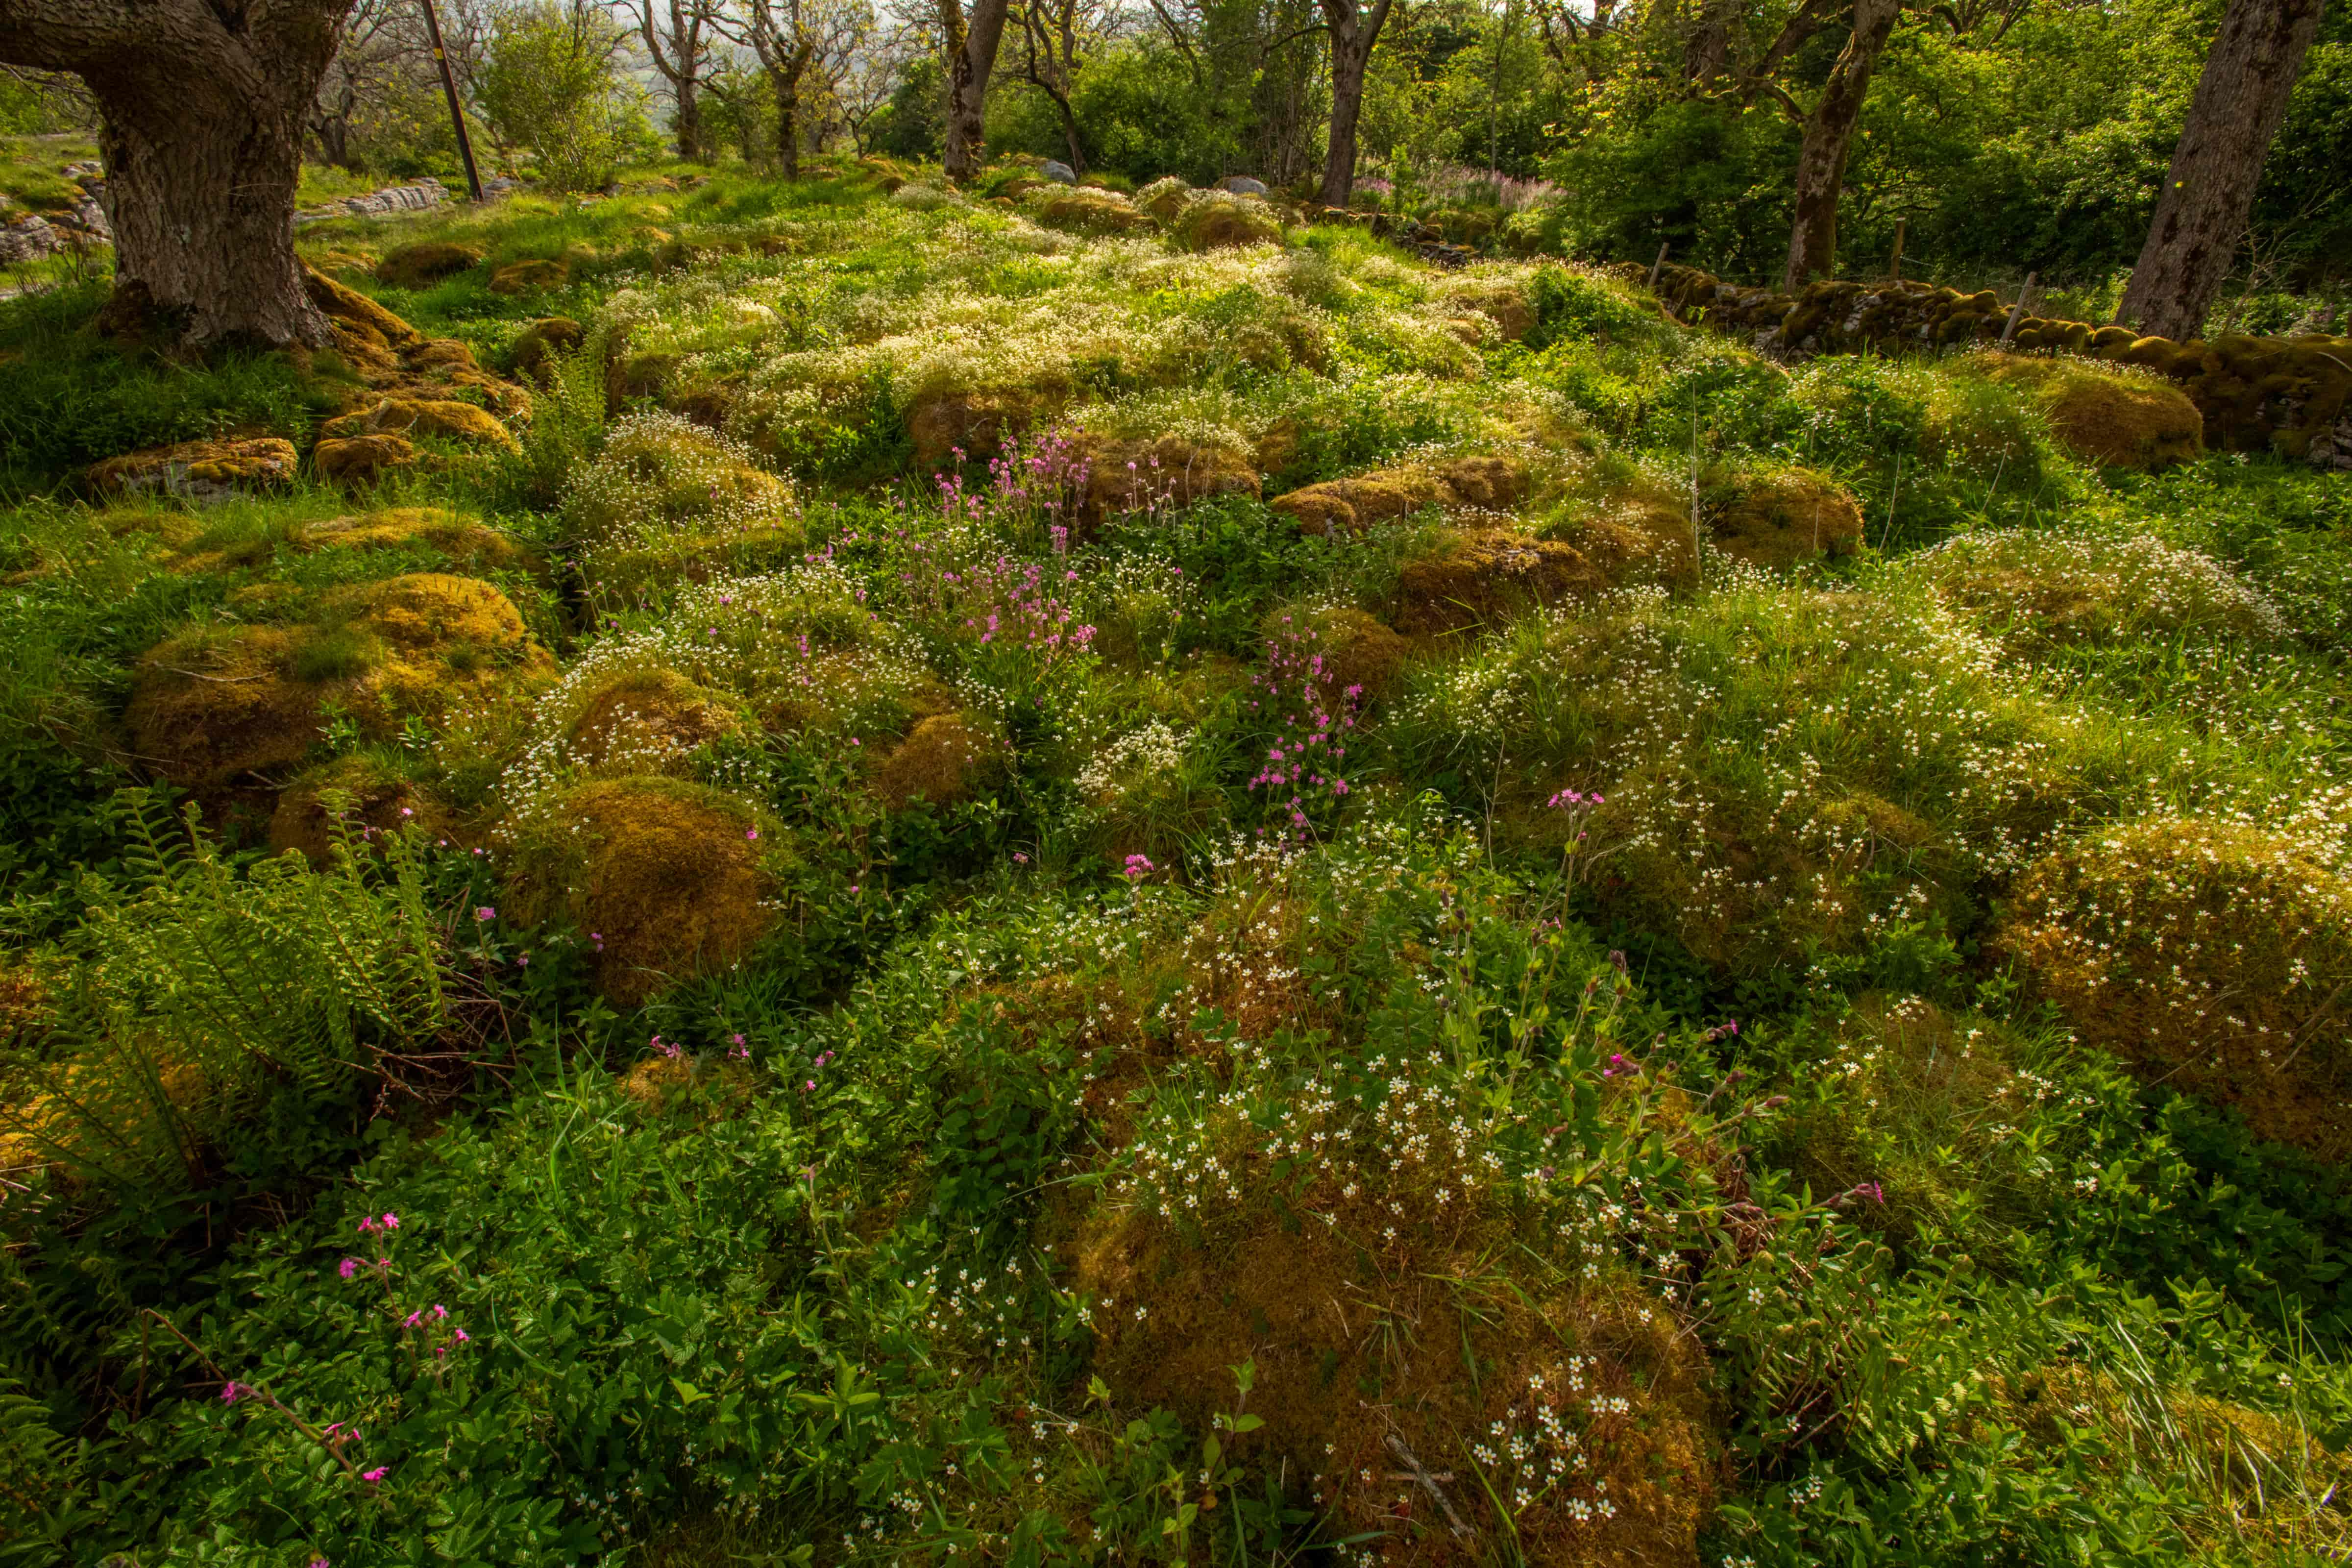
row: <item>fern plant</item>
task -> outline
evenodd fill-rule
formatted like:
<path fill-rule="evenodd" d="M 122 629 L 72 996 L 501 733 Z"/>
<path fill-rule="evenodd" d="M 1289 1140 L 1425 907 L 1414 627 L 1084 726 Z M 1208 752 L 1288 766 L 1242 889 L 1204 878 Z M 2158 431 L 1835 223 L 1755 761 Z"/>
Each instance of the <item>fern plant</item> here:
<path fill-rule="evenodd" d="M 296 853 L 237 868 L 202 830 L 192 807 L 183 833 L 145 807 L 132 812 L 129 879 L 87 881 L 85 921 L 72 942 L 75 981 L 42 1037 L 19 1049 L 0 1117 L 0 1129 L 79 1186 L 126 1191 L 196 1187 L 233 1131 L 241 1131 L 239 1163 L 284 1166 L 321 1111 L 350 1104 L 363 1082 L 390 1077 L 427 1050 L 448 1019 L 448 1002 L 417 841 L 394 834 L 365 858 L 339 828 L 327 866 L 315 868 Z"/>

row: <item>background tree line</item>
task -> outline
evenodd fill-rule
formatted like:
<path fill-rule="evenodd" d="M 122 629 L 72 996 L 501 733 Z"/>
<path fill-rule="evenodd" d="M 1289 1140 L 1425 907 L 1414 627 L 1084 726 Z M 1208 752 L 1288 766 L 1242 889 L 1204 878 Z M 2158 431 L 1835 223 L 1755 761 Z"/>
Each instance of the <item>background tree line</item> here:
<path fill-rule="evenodd" d="M 2231 327 L 2275 328 L 2276 296 L 2343 289 L 2352 231 L 2352 16 L 2318 0 L 439 0 L 453 70 L 480 141 L 555 188 L 593 189 L 631 158 L 749 159 L 793 176 L 803 153 L 839 149 L 943 162 L 950 177 L 971 178 L 989 156 L 1030 153 L 1114 182 L 1253 176 L 1300 201 L 1409 209 L 1485 205 L 1530 212 L 1548 246 L 1607 260 L 1672 254 L 1738 280 L 1795 288 L 1810 278 L 1885 269 L 1900 232 L 1914 270 L 1995 284 L 2032 272 L 2074 288 L 2069 307 L 2185 336 L 2221 311 Z M 247 63 L 287 73 L 280 130 L 307 157 L 397 177 L 454 168 L 451 132 L 417 0 L 257 0 L 265 9 L 331 26 L 334 47 Z M 0 59 L 28 68 L 0 85 L 0 116 L 16 124 L 93 114 L 130 135 L 136 74 L 86 52 L 103 0 L 13 0 L 0 7 Z M 200 45 L 209 10 L 181 0 Z"/>

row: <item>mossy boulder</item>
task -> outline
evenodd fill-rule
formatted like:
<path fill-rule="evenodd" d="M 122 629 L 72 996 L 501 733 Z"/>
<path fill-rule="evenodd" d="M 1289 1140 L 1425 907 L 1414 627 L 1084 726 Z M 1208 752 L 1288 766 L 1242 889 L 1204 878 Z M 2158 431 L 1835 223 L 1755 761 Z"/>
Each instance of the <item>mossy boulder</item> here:
<path fill-rule="evenodd" d="M 625 778 L 583 784 L 546 803 L 540 819 L 518 837 L 511 897 L 526 919 L 564 914 L 594 944 L 599 989 L 617 1005 L 635 1006 L 677 981 L 726 969 L 748 955 L 775 921 L 759 816 L 743 800 L 673 778 Z"/>
<path fill-rule="evenodd" d="M 478 579 L 425 572 L 357 584 L 330 595 L 305 619 L 292 624 L 193 628 L 164 640 L 137 665 L 123 723 L 133 759 L 173 783 L 199 791 L 260 783 L 275 788 L 319 743 L 330 707 L 374 739 L 393 737 L 410 715 L 432 718 L 510 685 L 527 689 L 552 674 L 552 659 L 532 640 L 518 608 L 495 586 Z"/>
<path fill-rule="evenodd" d="M 1447 460 L 1401 466 L 1304 487 L 1274 499 L 1271 509 L 1295 519 L 1303 532 L 1348 532 L 1428 508 L 1505 513 L 1526 500 L 1529 479 L 1527 467 L 1512 459 L 1490 456 L 1466 456 Z"/>
<path fill-rule="evenodd" d="M 475 405 L 452 400 L 397 397 L 383 399 L 366 409 L 338 416 L 321 426 L 321 438 L 342 439 L 382 434 L 431 437 L 510 451 L 518 447 L 512 433 L 495 416 Z"/>
<path fill-rule="evenodd" d="M 92 490 L 106 499 L 163 493 L 205 505 L 282 486 L 295 479 L 299 461 L 293 443 L 276 437 L 244 437 L 181 442 L 106 459 L 89 468 L 86 479 Z"/>
<path fill-rule="evenodd" d="M 1853 553 L 1864 542 L 1864 516 L 1853 496 L 1832 479 L 1810 469 L 1785 466 L 1756 472 L 1717 474 L 1702 495 L 1702 515 L 1715 548 L 1736 561 L 1769 569 L 1784 569 L 1815 559 Z"/>
<path fill-rule="evenodd" d="M 268 827 L 268 842 L 274 852 L 299 851 L 316 865 L 329 861 L 340 833 L 362 848 L 392 834 L 415 829 L 438 839 L 452 830 L 453 816 L 422 785 L 368 753 L 353 753 L 300 775 L 280 795 Z"/>
<path fill-rule="evenodd" d="M 585 329 L 574 319 L 558 316 L 537 319 L 517 335 L 509 350 L 516 373 L 542 382 L 550 377 L 557 359 L 576 351 L 585 337 Z"/>
<path fill-rule="evenodd" d="M 514 295 L 563 287 L 569 280 L 569 267 L 560 260 L 531 259 L 502 266 L 495 269 L 488 284 L 491 291 L 503 295 Z"/>
<path fill-rule="evenodd" d="M 484 257 L 480 247 L 457 243 L 427 241 L 399 246 L 387 253 L 374 269 L 375 279 L 388 286 L 408 289 L 422 289 L 477 266 Z"/>
<path fill-rule="evenodd" d="M 2339 1011 L 2352 984 L 2352 893 L 2339 871 L 2308 845 L 2259 826 L 2190 818 L 2154 817 L 2093 832 L 2035 865 L 2020 882 L 1996 944 L 2086 1042 L 2113 1052 L 2152 1079 L 2240 1111 L 2255 1132 L 2336 1161 L 2352 1152 L 2352 1053 Z"/>
<path fill-rule="evenodd" d="M 1134 195 L 1134 205 L 1163 226 L 1172 226 L 1178 216 L 1197 194 L 1185 181 L 1174 176 L 1165 176 L 1146 185 Z"/>
<path fill-rule="evenodd" d="M 2202 454 L 2203 418 L 2195 403 L 2176 387 L 2152 377 L 2125 374 L 2087 361 L 1989 353 L 1976 363 L 1990 381 L 2025 388 L 2042 410 L 2056 440 L 2078 456 L 2099 466 L 2148 471 L 2191 460 Z"/>
<path fill-rule="evenodd" d="M 1170 238 L 1182 249 L 1198 252 L 1282 242 L 1282 225 L 1276 210 L 1262 198 L 1213 190 L 1199 192 L 1187 201 L 1169 224 Z"/>
<path fill-rule="evenodd" d="M 1014 392 L 1001 391 L 942 392 L 918 398 L 908 409 L 908 431 L 919 466 L 926 469 L 940 469 L 960 451 L 967 460 L 999 456 L 1007 442 L 1026 430 L 1033 417 L 1026 400 Z"/>
<path fill-rule="evenodd" d="M 805 542 L 805 529 L 790 483 L 755 466 L 748 448 L 672 413 L 644 413 L 616 423 L 597 458 L 578 474 L 565 500 L 562 516 L 593 584 L 625 596 L 666 591 L 678 581 L 699 580 L 719 572 L 779 565 Z"/>
<path fill-rule="evenodd" d="M 564 755 L 571 764 L 592 770 L 648 774 L 666 772 L 711 741 L 754 728 L 752 718 L 739 700 L 697 684 L 675 670 L 656 667 L 624 669 L 608 679 L 587 684 L 573 695 L 573 710 L 563 730 Z"/>
<path fill-rule="evenodd" d="M 1396 625 L 1405 634 L 1445 637 L 1494 626 L 1509 616 L 1571 597 L 1590 596 L 1609 586 L 1606 574 L 1572 544 L 1509 529 L 1444 530 L 1427 551 L 1406 561 L 1400 573 Z"/>
<path fill-rule="evenodd" d="M 894 811 L 919 802 L 940 808 L 970 799 L 989 778 L 1003 772 L 1007 750 L 988 724 L 963 713 L 946 713 L 925 717 L 885 759 L 874 780 L 876 790 Z"/>
<path fill-rule="evenodd" d="M 1088 521 L 1122 514 L 1160 515 L 1221 494 L 1259 494 L 1261 480 L 1250 454 L 1239 445 L 1171 436 L 1124 439 L 1081 435 L 1076 444 L 1088 464 L 1084 509 Z"/>
<path fill-rule="evenodd" d="M 1965 533 L 1906 559 L 1905 570 L 1923 575 L 1963 617 L 2015 647 L 2029 650 L 2065 645 L 2109 646 L 2133 640 L 2229 639 L 2277 640 L 2287 633 L 2284 616 L 2266 597 L 2211 556 L 2137 531 L 2081 528 L 2036 529 Z"/>
<path fill-rule="evenodd" d="M 1031 201 L 1039 224 L 1068 232 L 1090 235 L 1119 235 L 1152 228 L 1155 220 L 1124 195 L 1102 190 L 1053 186 L 1043 188 Z"/>
<path fill-rule="evenodd" d="M 1444 1133 L 1452 1105 L 1389 1102 L 1376 1120 L 1343 1096 L 1319 1100 L 1310 1088 L 1283 1118 L 1282 1131 L 1320 1152 L 1275 1202 L 1263 1193 L 1283 1148 L 1230 1108 L 1211 1107 L 1178 1138 L 1149 1121 L 1136 1131 L 1117 1186 L 1064 1223 L 1063 1265 L 1092 1325 L 1090 1372 L 1123 1406 L 1166 1409 L 1200 1431 L 1216 1415 L 1244 1408 L 1257 1422 L 1244 1442 L 1257 1463 L 1299 1476 L 1338 1529 L 1373 1536 L 1409 1517 L 1422 1523 L 1414 1562 L 1454 1564 L 1482 1561 L 1478 1542 L 1507 1539 L 1528 1563 L 1696 1564 L 1697 1530 L 1711 1512 L 1717 1447 L 1706 1358 L 1670 1310 L 1623 1275 L 1535 1286 L 1494 1278 L 1491 1260 L 1522 1247 L 1559 1247 L 1510 1196 L 1518 1184 L 1461 1183 L 1412 1152 Z M 1243 1405 L 1234 1368 L 1246 1358 L 1252 1378 Z M 1025 997 L 1007 1016 L 1033 1017 L 1046 1010 Z M 1475 1458 L 1488 1484 L 1459 1484 Z M 1417 1469 L 1443 1494 L 1442 1504 L 1412 1479 Z"/>
<path fill-rule="evenodd" d="M 398 435 L 374 434 L 319 440 L 312 452 L 312 462 L 321 478 L 356 490 L 425 466 L 425 458 L 409 439 Z"/>
<path fill-rule="evenodd" d="M 491 571 L 530 565 L 530 555 L 507 533 L 443 506 L 404 506 L 341 516 L 304 525 L 298 538 L 304 548 L 396 552 L 431 551 L 468 570 Z"/>

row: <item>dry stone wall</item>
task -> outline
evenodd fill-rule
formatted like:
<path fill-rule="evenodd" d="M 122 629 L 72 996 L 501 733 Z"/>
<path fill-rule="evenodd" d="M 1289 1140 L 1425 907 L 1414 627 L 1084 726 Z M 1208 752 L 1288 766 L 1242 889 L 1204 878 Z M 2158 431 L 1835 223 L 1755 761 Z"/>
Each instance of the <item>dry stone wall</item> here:
<path fill-rule="evenodd" d="M 2008 346 L 2016 352 L 2065 353 L 2142 367 L 2172 382 L 2198 405 L 2209 449 L 2273 452 L 2352 472 L 2352 338 L 2319 335 L 2266 338 L 2231 335 L 2183 342 L 2139 335 L 2128 328 L 2024 316 Z M 2010 310 L 1990 289 L 1969 294 L 1910 281 L 1818 281 L 1796 296 L 1729 283 L 1697 268 L 1669 265 L 1661 270 L 1654 291 L 1677 319 L 1747 336 L 1759 351 L 1783 359 L 1871 350 L 1885 353 L 1996 344 Z"/>

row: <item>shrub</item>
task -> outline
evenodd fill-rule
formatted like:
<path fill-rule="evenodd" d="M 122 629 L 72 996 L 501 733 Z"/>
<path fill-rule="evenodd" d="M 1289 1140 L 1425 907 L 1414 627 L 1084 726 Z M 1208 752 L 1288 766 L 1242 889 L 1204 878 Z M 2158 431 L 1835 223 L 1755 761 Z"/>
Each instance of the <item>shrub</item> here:
<path fill-rule="evenodd" d="M 2200 552 L 2170 544 L 2153 534 L 2129 530 L 2075 527 L 1966 534 L 1912 557 L 1905 565 L 1983 628 L 2021 647 L 2196 638 L 2275 639 L 2287 630 L 2278 609 L 2224 566 Z"/>
<path fill-rule="evenodd" d="M 508 143 L 535 149 L 541 180 L 555 191 L 590 191 L 612 183 L 619 160 L 644 135 L 644 111 L 615 69 L 615 49 L 621 36 L 617 26 L 602 13 L 543 4 L 501 12 L 495 20 L 475 89 L 489 122 Z"/>

